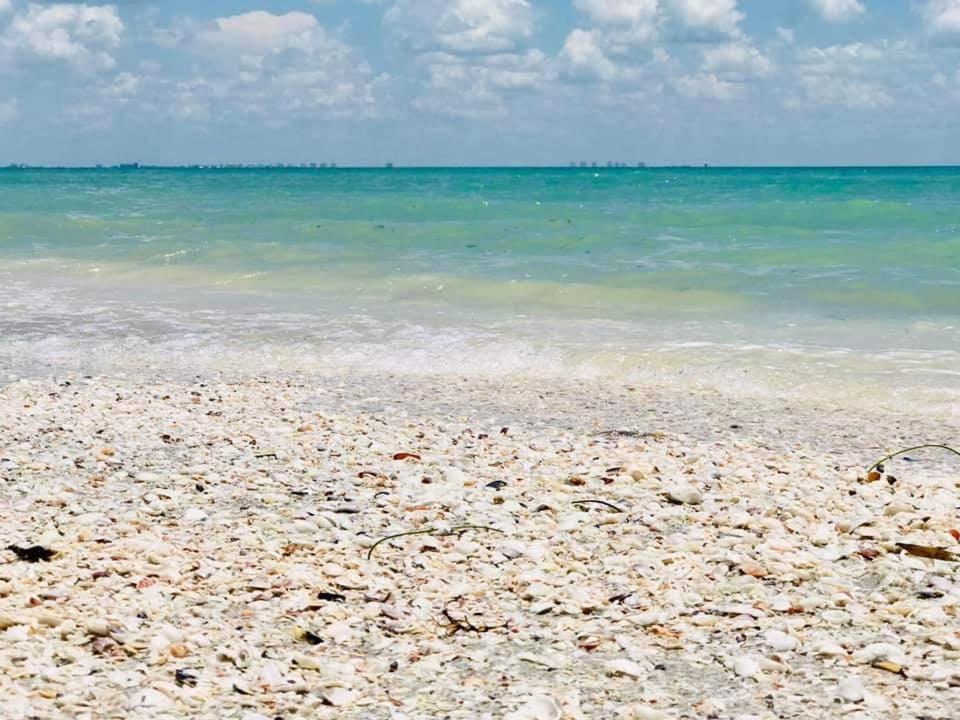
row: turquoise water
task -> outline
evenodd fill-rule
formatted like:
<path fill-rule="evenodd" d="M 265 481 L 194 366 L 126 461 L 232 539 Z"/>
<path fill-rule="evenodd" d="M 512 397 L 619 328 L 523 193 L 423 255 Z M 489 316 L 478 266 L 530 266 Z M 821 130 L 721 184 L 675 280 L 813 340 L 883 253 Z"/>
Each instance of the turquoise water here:
<path fill-rule="evenodd" d="M 840 169 L 693 169 L 151 170 L 2 170 L 0 179 L 0 374 L 139 363 L 183 367 L 215 363 L 276 369 L 344 366 L 419 372 L 584 374 L 700 383 L 756 391 L 810 391 L 828 378 L 848 387 L 953 391 L 960 365 L 960 168 Z"/>

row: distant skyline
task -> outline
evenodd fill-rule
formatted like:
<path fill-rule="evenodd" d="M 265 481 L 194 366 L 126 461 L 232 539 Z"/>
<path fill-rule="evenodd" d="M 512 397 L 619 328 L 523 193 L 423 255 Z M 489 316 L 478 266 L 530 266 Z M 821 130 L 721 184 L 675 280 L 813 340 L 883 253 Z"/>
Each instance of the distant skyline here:
<path fill-rule="evenodd" d="M 246 1 L 130 0 L 102 5 L 0 0 L 0 165 L 23 163 L 40 165 L 261 163 L 422 166 L 561 165 L 583 162 L 665 165 L 795 165 L 960 164 L 960 0 L 356 0 Z"/>

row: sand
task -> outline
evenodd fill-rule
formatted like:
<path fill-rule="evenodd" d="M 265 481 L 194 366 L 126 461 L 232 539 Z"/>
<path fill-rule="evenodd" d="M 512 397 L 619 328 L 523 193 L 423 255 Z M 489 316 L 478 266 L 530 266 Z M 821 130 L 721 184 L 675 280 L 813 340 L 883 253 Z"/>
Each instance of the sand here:
<path fill-rule="evenodd" d="M 47 547 L 58 554 L 35 564 L 0 550 L 0 689 L 5 717 L 384 718 L 955 718 L 960 716 L 960 564 L 907 555 L 897 543 L 957 549 L 960 459 L 929 450 L 889 464 L 877 480 L 865 472 L 875 459 L 906 444 L 957 439 L 958 428 L 926 416 L 671 391 L 609 382 L 330 375 L 292 378 L 198 378 L 192 382 L 74 376 L 16 382 L 0 390 L 0 545 Z"/>

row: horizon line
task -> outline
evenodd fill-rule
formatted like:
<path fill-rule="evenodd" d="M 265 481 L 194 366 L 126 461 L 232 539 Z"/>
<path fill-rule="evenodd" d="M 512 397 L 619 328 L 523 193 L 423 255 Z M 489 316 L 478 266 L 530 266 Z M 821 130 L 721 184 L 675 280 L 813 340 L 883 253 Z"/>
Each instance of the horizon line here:
<path fill-rule="evenodd" d="M 628 170 L 674 169 L 859 169 L 955 168 L 960 166 L 952 163 L 924 164 L 895 163 L 859 164 L 813 164 L 795 165 L 769 164 L 735 165 L 704 163 L 700 164 L 682 163 L 675 164 L 623 163 L 610 164 L 606 161 L 587 164 L 578 163 L 517 165 L 413 164 L 384 163 L 379 164 L 305 163 L 247 163 L 235 162 L 213 163 L 165 164 L 138 163 L 54 164 L 11 163 L 0 165 L 0 170 L 225 170 L 281 169 L 286 170 L 527 170 L 547 169 L 556 170 Z"/>

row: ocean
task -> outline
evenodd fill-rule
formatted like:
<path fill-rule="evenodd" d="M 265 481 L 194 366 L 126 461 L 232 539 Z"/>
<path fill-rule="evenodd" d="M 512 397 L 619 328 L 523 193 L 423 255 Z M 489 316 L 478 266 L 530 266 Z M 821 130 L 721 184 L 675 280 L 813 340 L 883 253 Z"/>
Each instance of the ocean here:
<path fill-rule="evenodd" d="M 0 381 L 68 373 L 232 373 L 373 372 L 583 378 L 856 403 L 890 403 L 951 412 L 960 394 L 960 168 L 778 168 L 774 169 L 666 168 L 474 169 L 0 169 Z"/>

